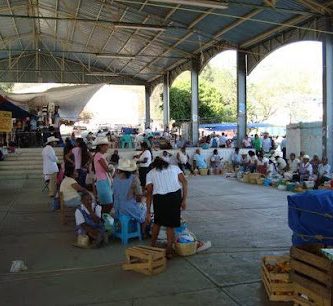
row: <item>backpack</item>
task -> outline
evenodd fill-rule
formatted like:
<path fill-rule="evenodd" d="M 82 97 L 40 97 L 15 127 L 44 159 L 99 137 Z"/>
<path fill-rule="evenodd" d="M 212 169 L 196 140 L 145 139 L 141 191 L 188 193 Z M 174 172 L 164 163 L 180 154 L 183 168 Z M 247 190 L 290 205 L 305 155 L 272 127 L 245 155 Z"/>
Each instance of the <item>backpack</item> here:
<path fill-rule="evenodd" d="M 218 144 L 216 138 L 213 138 L 212 145 L 213 148 L 217 148 L 218 146 Z"/>

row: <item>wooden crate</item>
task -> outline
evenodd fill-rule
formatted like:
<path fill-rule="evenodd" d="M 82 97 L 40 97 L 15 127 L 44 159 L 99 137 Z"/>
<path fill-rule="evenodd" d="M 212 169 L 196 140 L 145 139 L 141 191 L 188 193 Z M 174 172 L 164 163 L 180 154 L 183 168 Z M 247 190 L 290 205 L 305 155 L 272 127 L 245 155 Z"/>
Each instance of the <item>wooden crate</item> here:
<path fill-rule="evenodd" d="M 291 258 L 291 280 L 298 286 L 299 292 L 295 295 L 295 299 L 299 304 L 297 305 L 316 305 L 320 306 L 333 305 L 332 300 L 333 296 L 332 292 L 333 278 L 333 262 L 321 255 L 319 250 L 324 246 L 320 245 L 309 245 L 302 247 L 292 247 L 290 252 Z M 308 302 L 307 299 L 301 299 L 299 295 L 303 294 L 310 297 L 315 303 Z M 303 301 L 303 304 L 299 303 Z"/>
<path fill-rule="evenodd" d="M 262 281 L 269 299 L 271 301 L 293 301 L 293 297 L 294 291 L 293 284 L 289 278 L 289 273 L 279 273 L 273 272 L 268 270 L 266 266 L 267 263 L 277 263 L 282 262 L 289 261 L 289 256 L 266 256 L 262 258 L 262 266 L 261 271 Z"/>
<path fill-rule="evenodd" d="M 310 290 L 307 289 L 297 284 L 294 284 L 294 306 L 330 306 L 331 302 L 327 299 L 326 299 Z"/>
<path fill-rule="evenodd" d="M 148 275 L 155 275 L 160 273 L 166 269 L 166 250 L 164 249 L 145 246 L 137 246 L 126 249 L 126 254 L 127 262 L 123 266 L 124 271 L 134 271 Z"/>

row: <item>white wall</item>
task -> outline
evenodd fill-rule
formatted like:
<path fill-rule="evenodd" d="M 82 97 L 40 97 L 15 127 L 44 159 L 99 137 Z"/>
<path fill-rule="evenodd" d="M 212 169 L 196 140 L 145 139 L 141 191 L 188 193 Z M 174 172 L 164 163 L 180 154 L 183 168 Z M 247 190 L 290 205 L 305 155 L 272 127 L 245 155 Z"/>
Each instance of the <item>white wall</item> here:
<path fill-rule="evenodd" d="M 312 157 L 316 153 L 320 158 L 322 154 L 322 122 L 311 122 L 309 123 L 304 123 L 292 124 L 287 126 L 287 154 L 294 153 L 298 156 L 301 150 Z"/>

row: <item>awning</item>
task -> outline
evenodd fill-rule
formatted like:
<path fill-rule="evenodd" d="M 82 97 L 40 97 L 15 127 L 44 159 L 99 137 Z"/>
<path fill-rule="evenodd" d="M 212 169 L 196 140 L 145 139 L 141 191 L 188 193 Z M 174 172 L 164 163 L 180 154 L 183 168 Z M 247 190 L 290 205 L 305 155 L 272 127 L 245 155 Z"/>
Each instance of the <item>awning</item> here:
<path fill-rule="evenodd" d="M 24 118 L 34 116 L 30 114 L 30 113 L 23 109 L 17 106 L 11 102 L 6 99 L 5 97 L 1 96 L 0 97 L 0 111 L 7 111 L 12 113 L 12 116 L 13 118 L 22 119 Z"/>
<path fill-rule="evenodd" d="M 97 84 L 95 85 L 83 85 L 67 86 L 52 88 L 44 92 L 38 93 L 29 93 L 15 94 L 3 93 L 4 97 L 11 101 L 15 104 L 21 107 L 26 108 L 34 108 L 41 107 L 52 103 L 59 106 L 59 114 L 62 119 L 72 121 L 76 121 L 81 113 L 85 106 L 97 91 L 105 85 L 103 84 Z"/>

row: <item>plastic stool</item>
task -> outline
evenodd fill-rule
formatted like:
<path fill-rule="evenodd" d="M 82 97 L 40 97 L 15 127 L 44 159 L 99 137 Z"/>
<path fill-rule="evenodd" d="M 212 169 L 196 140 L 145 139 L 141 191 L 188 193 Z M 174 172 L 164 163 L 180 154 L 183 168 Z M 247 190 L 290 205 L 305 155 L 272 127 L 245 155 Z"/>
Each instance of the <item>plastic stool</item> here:
<path fill-rule="evenodd" d="M 128 216 L 124 215 L 119 215 L 115 220 L 115 227 L 114 236 L 121 239 L 123 245 L 127 245 L 128 243 L 128 239 L 138 237 L 140 241 L 141 239 L 142 241 L 141 229 L 141 225 L 139 222 L 132 218 Z"/>

